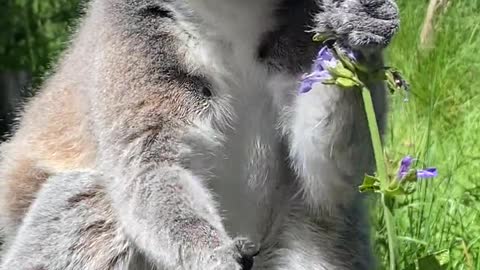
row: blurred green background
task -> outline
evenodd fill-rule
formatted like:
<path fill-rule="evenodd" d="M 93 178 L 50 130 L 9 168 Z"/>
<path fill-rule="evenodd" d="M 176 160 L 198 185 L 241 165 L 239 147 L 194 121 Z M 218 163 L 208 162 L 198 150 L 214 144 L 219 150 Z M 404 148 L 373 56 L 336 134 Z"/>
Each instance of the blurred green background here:
<path fill-rule="evenodd" d="M 11 124 L 14 113 L 23 99 L 33 94 L 33 90 L 47 73 L 51 64 L 53 64 L 67 43 L 69 35 L 73 29 L 75 19 L 81 15 L 81 0 L 0 0 L 0 135 L 5 133 Z"/>
<path fill-rule="evenodd" d="M 394 241 L 398 251 L 397 269 L 417 269 L 421 270 L 454 269 L 480 270 L 480 125 L 480 0 L 444 0 L 436 12 L 428 46 L 420 44 L 420 35 L 429 0 L 398 0 L 402 13 L 402 28 L 387 52 L 389 63 L 403 71 L 412 87 L 408 103 L 398 96 L 391 96 L 391 110 L 386 141 L 387 156 L 392 160 L 397 160 L 407 154 L 413 155 L 426 164 L 438 167 L 441 176 L 436 179 L 422 182 L 421 187 L 415 194 L 397 199 L 394 209 L 397 237 Z M 0 9 L 0 134 L 4 134 L 11 123 L 15 110 L 21 107 L 21 101 L 31 95 L 55 62 L 63 48 L 68 44 L 68 38 L 74 28 L 75 21 L 82 13 L 81 0 L 1 0 Z M 375 249 L 382 269 L 388 269 L 387 239 L 381 211 L 372 198 L 372 218 Z"/>

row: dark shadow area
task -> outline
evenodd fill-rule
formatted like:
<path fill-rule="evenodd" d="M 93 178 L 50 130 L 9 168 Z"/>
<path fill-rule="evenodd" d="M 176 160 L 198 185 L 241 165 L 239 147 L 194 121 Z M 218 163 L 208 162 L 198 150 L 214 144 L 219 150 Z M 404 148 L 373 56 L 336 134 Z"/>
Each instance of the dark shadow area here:
<path fill-rule="evenodd" d="M 4 71 L 0 73 L 0 141 L 2 141 L 8 136 L 8 132 L 11 130 L 13 122 L 16 116 L 22 100 L 23 100 L 25 91 L 23 90 L 28 88 L 31 82 L 31 76 L 29 72 L 23 71 Z"/>

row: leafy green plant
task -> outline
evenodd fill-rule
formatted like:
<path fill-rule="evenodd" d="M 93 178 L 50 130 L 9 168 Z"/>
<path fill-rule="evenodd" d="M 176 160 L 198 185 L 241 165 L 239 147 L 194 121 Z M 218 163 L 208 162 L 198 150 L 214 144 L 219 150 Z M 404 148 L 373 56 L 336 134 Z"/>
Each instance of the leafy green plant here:
<path fill-rule="evenodd" d="M 435 28 L 435 42 L 430 50 L 422 50 L 419 45 L 421 28 L 428 1 L 397 0 L 402 14 L 402 24 L 399 33 L 390 47 L 388 53 L 389 63 L 401 68 L 411 85 L 409 103 L 392 95 L 385 149 L 388 154 L 386 159 L 394 161 L 404 155 L 406 150 L 428 164 L 435 164 L 441 173 L 436 181 L 423 181 L 415 193 L 396 200 L 394 207 L 397 238 L 395 242 L 398 248 L 397 269 L 429 269 L 425 263 L 439 254 L 444 258 L 441 262 L 442 269 L 480 270 L 480 186 L 478 180 L 480 176 L 480 138 L 480 108 L 477 103 L 480 99 L 480 25 L 478 19 L 480 12 L 480 0 L 450 1 L 445 10 L 439 14 Z M 375 227 L 376 251 L 381 265 L 380 269 L 386 269 L 388 265 L 388 241 L 382 216 L 384 211 L 379 204 L 374 204 L 373 223 Z"/>
<path fill-rule="evenodd" d="M 64 48 L 70 32 L 70 26 L 73 18 L 78 17 L 80 10 L 80 0 L 3 0 L 0 9 L 0 25 L 2 25 L 2 31 L 0 31 L 0 70 L 24 70 L 31 71 L 35 77 L 41 76 L 48 68 L 50 62 L 58 56 L 60 51 Z"/>

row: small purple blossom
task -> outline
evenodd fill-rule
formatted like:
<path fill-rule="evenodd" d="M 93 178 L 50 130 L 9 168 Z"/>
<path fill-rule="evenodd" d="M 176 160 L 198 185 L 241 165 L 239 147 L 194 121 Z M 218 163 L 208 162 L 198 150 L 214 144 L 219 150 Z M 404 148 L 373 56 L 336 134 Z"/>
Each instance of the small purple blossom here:
<path fill-rule="evenodd" d="M 310 91 L 315 83 L 323 82 L 327 80 L 332 79 L 332 77 L 328 69 L 334 67 L 338 64 L 338 60 L 334 58 L 333 52 L 327 46 L 323 46 L 319 52 L 313 66 L 313 70 L 310 74 L 305 74 L 301 79 L 301 83 L 299 91 L 301 93 L 305 93 Z"/>
<path fill-rule="evenodd" d="M 323 46 L 318 53 L 313 66 L 313 70 L 310 74 L 305 74 L 301 79 L 301 84 L 299 90 L 300 93 L 305 93 L 310 91 L 315 83 L 324 82 L 333 79 L 333 76 L 330 74 L 329 69 L 334 68 L 341 64 L 340 60 L 336 59 L 333 49 L 327 46 Z M 357 59 L 356 53 L 352 50 L 345 48 L 341 48 L 342 52 L 352 61 L 356 61 Z"/>
<path fill-rule="evenodd" d="M 401 182 L 405 178 L 411 169 L 412 164 L 414 160 L 411 156 L 407 156 L 402 159 L 399 170 L 397 176 L 397 180 L 398 178 Z M 438 172 L 436 168 L 432 167 L 424 169 L 416 170 L 416 174 L 417 178 L 433 178 L 437 176 Z"/>
<path fill-rule="evenodd" d="M 432 167 L 421 170 L 417 170 L 417 177 L 420 178 L 434 178 L 434 177 L 438 176 L 438 172 L 436 168 Z"/>
<path fill-rule="evenodd" d="M 336 66 L 338 64 L 338 60 L 337 59 L 336 60 L 332 51 L 329 47 L 325 46 L 321 48 L 321 49 L 317 55 L 317 57 L 314 63 L 314 70 L 321 71 L 326 71 L 329 69 L 327 68 L 332 68 Z"/>
<path fill-rule="evenodd" d="M 401 179 L 407 174 L 411 167 L 413 160 L 414 159 L 410 156 L 405 156 L 401 161 L 400 167 L 396 178 Z"/>
<path fill-rule="evenodd" d="M 320 71 L 316 70 L 312 72 L 312 73 L 304 75 L 302 78 L 302 82 L 301 83 L 299 92 L 301 93 L 305 93 L 309 91 L 313 88 L 313 84 L 327 80 L 332 78 L 330 74 L 327 70 L 322 70 Z"/>

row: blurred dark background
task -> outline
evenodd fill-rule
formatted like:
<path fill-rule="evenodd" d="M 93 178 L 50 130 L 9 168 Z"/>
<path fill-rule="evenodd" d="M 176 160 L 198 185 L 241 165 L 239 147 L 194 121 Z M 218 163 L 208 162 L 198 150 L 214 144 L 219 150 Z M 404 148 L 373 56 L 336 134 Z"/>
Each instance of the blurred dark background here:
<path fill-rule="evenodd" d="M 59 56 L 67 44 L 68 39 L 75 24 L 75 19 L 81 15 L 82 9 L 80 3 L 85 4 L 86 0 L 0 0 L 0 141 L 6 137 L 18 110 L 21 106 L 22 101 L 34 94 L 35 90 L 44 78 L 48 76 L 46 72 Z"/>

